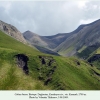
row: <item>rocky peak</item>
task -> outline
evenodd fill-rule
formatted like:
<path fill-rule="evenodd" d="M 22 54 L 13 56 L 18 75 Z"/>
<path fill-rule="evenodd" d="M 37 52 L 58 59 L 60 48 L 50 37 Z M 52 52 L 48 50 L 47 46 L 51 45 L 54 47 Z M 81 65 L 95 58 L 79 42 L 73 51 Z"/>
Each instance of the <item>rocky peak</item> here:
<path fill-rule="evenodd" d="M 20 31 L 15 27 L 2 21 L 0 21 L 0 30 L 7 34 L 8 35 L 12 37 L 21 42 L 26 43 L 26 41 Z"/>

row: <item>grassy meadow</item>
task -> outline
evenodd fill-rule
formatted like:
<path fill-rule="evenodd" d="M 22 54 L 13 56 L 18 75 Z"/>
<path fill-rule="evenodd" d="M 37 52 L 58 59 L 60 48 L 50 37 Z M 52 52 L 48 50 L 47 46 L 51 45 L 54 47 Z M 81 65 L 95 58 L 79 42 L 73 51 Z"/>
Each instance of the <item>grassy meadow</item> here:
<path fill-rule="evenodd" d="M 38 51 L 33 47 L 31 47 L 20 42 L 14 39 L 0 31 L 0 90 L 100 90 L 100 78 L 96 73 L 100 74 L 100 70 L 98 70 L 96 66 L 93 67 L 88 63 L 86 61 L 80 60 L 74 57 L 68 57 L 70 58 L 60 56 L 56 56 L 44 54 Z M 23 54 L 27 55 L 29 59 L 28 63 L 29 71 L 29 75 L 26 75 L 21 68 L 19 68 L 14 57 L 17 54 Z M 46 64 L 41 64 L 41 60 L 39 57 L 39 55 L 43 56 L 46 60 Z M 54 61 L 54 63 L 50 66 L 48 66 L 49 59 L 51 59 L 51 57 Z M 45 82 L 49 77 L 52 78 L 48 84 L 44 84 Z M 53 69 L 55 65 L 57 69 L 53 70 Z M 52 71 L 52 73 L 50 76 L 50 71 Z"/>

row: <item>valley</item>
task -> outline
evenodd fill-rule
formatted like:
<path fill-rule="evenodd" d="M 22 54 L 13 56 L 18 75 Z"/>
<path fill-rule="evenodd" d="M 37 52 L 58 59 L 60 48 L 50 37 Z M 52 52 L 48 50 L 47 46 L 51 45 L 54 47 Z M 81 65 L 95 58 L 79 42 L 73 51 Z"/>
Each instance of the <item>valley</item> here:
<path fill-rule="evenodd" d="M 28 31 L 27 31 L 22 35 L 20 32 L 23 41 L 20 41 L 20 39 L 18 39 L 19 33 L 17 33 L 16 32 L 16 36 L 9 34 L 9 35 L 4 31 L 5 30 L 0 28 L 0 81 L 0 90 L 100 90 L 100 66 L 99 68 L 100 62 L 100 51 L 99 38 L 100 34 L 99 30 L 100 20 L 98 20 L 94 22 L 87 25 L 83 25 L 79 26 L 76 30 L 70 33 L 60 33 L 56 35 L 50 36 L 40 36 L 32 32 Z M 12 27 L 12 25 L 6 24 L 4 23 L 6 27 Z M 11 33 L 15 34 L 11 29 L 10 33 Z"/>

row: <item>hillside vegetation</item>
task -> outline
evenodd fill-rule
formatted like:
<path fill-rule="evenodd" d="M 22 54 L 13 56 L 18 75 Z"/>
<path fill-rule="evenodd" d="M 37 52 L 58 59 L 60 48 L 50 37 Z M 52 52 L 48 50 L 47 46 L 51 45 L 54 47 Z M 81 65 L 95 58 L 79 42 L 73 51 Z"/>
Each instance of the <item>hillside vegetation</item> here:
<path fill-rule="evenodd" d="M 59 56 L 56 56 L 44 54 L 31 47 L 21 43 L 22 42 L 19 42 L 7 35 L 0 31 L 0 90 L 99 90 L 100 88 L 100 70 L 98 70 L 94 65 L 93 67 L 88 63 L 84 61 L 73 57 L 67 58 Z M 15 57 L 15 55 L 22 54 L 23 54 L 27 56 L 29 60 L 28 61 L 27 65 L 29 70 L 29 74 L 25 74 L 22 68 L 18 66 L 18 62 Z"/>

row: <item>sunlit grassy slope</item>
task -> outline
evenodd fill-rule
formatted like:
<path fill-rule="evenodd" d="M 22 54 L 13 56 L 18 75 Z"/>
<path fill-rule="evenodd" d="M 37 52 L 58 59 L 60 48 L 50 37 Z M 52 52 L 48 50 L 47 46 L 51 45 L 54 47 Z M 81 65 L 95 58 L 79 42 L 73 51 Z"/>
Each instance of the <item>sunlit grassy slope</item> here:
<path fill-rule="evenodd" d="M 64 58 L 66 57 L 48 55 L 41 53 L 33 48 L 19 42 L 5 34 L 0 31 L 0 90 L 100 90 L 100 81 L 99 83 L 100 77 L 94 73 L 94 71 L 98 73 L 99 75 L 100 71 L 95 67 L 91 67 L 90 65 L 83 61 L 76 58 Z M 46 73 L 50 70 L 50 67 L 47 67 L 47 65 L 41 65 L 41 62 L 38 56 L 40 55 L 45 56 L 52 56 L 55 61 L 56 65 L 56 69 L 52 76 L 52 80 L 47 84 L 49 85 L 44 85 L 44 81 L 47 77 Z M 18 67 L 14 58 L 14 54 L 15 55 L 19 53 L 22 53 L 28 56 L 29 58 L 28 64 L 29 70 L 29 75 L 24 74 L 24 73 L 21 68 Z M 43 80 L 39 80 L 39 78 L 38 78 L 41 73 L 43 75 L 41 76 L 45 79 Z M 41 68 L 43 69 L 40 71 L 36 69 Z"/>

